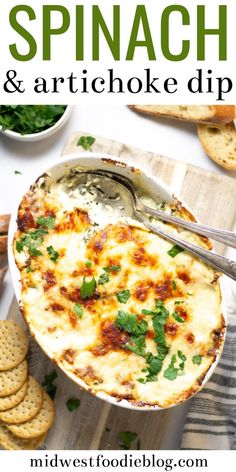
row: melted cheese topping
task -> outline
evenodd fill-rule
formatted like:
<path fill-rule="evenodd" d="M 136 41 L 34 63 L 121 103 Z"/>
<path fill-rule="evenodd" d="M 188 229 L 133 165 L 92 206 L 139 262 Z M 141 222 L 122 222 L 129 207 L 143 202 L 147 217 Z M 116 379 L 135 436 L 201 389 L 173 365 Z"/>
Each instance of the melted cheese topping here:
<path fill-rule="evenodd" d="M 66 189 L 63 181 L 53 184 L 48 188 L 37 184 L 24 198 L 19 209 L 18 220 L 18 230 L 15 236 L 14 253 L 21 274 L 22 294 L 22 311 L 31 331 L 47 354 L 73 377 L 80 380 L 85 387 L 94 393 L 103 392 L 117 399 L 126 399 L 136 406 L 153 405 L 168 407 L 181 402 L 200 389 L 203 380 L 222 345 L 224 325 L 220 309 L 220 288 L 216 271 L 184 251 L 172 258 L 168 253 L 173 244 L 149 232 L 135 221 L 122 217 L 110 206 L 99 203 L 92 193 Z M 144 383 L 139 381 L 146 378 L 147 358 L 125 348 L 130 341 L 130 333 L 117 325 L 117 315 L 120 310 L 137 315 L 137 321 L 146 320 L 147 332 L 145 336 L 145 351 L 157 355 L 158 343 L 155 339 L 152 317 L 144 314 L 142 310 L 153 310 L 158 299 L 169 312 L 164 326 L 165 340 L 168 352 L 163 361 L 162 368 L 154 380 Z M 53 218 L 54 228 L 47 228 L 37 247 L 41 255 L 31 255 L 28 246 L 19 249 L 17 243 L 26 235 L 41 227 L 37 222 L 38 217 Z M 178 357 L 175 366 L 181 363 L 178 352 L 185 356 L 184 365 L 173 381 L 164 375 L 174 356 Z M 90 282 L 93 277 L 96 281 L 96 289 L 88 298 L 82 298 L 80 289 L 84 281 Z M 204 246 L 209 244 L 207 240 L 178 229 L 181 236 Z M 120 302 L 116 294 L 129 289 L 130 298 L 124 303 Z M 177 204 L 176 213 L 188 219 L 189 213 Z M 57 253 L 56 261 L 50 260 L 49 246 Z M 106 283 L 99 283 L 99 277 L 107 273 Z M 200 356 L 201 364 L 193 363 L 194 356 Z M 166 229 L 176 232 L 175 228 L 165 224 Z M 76 304 L 80 309 L 79 317 L 75 309 Z"/>

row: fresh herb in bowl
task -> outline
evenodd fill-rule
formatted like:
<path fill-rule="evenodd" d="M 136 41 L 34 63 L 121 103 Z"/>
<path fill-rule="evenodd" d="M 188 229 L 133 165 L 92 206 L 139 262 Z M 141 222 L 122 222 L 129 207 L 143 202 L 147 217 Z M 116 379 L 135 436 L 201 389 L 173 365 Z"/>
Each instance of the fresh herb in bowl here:
<path fill-rule="evenodd" d="M 35 134 L 43 131 L 53 126 L 62 116 L 65 112 L 67 106 L 61 105 L 0 105 L 0 126 L 3 131 L 10 130 L 23 135 L 31 134 Z"/>

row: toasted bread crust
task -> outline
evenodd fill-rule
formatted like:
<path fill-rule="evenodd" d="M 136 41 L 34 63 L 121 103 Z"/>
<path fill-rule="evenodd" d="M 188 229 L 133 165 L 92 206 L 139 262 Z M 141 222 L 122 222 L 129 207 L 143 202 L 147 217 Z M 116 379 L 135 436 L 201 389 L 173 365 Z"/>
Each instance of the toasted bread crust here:
<path fill-rule="evenodd" d="M 233 122 L 229 123 L 221 126 L 221 127 L 209 125 L 198 125 L 197 129 L 199 138 L 204 149 L 207 155 L 214 161 L 219 165 L 226 169 L 231 170 L 236 170 L 236 130 Z"/>
<path fill-rule="evenodd" d="M 211 107 L 213 109 L 215 114 L 212 118 L 211 122 L 214 123 L 228 123 L 232 122 L 235 118 L 235 106 L 233 105 L 215 105 Z"/>
<path fill-rule="evenodd" d="M 10 220 L 10 215 L 6 214 L 4 215 L 0 215 L 0 234 L 7 234 Z"/>
<path fill-rule="evenodd" d="M 173 106 L 173 111 L 166 113 L 162 112 L 161 109 L 163 107 L 156 105 L 129 105 L 129 108 L 137 112 L 143 113 L 149 115 L 149 116 L 160 117 L 175 119 L 183 121 L 187 121 L 191 122 L 211 124 L 216 124 L 220 125 L 226 123 L 230 123 L 235 117 L 235 105 L 213 105 L 209 106 L 211 109 L 211 114 L 208 118 L 202 117 L 203 118 L 191 117 L 178 114 L 180 113 L 176 110 L 176 106 Z M 192 109 L 196 107 L 196 108 L 199 106 L 191 106 Z"/>
<path fill-rule="evenodd" d="M 8 241 L 7 235 L 4 235 L 0 236 L 0 253 L 3 253 L 7 251 L 7 239 Z"/>

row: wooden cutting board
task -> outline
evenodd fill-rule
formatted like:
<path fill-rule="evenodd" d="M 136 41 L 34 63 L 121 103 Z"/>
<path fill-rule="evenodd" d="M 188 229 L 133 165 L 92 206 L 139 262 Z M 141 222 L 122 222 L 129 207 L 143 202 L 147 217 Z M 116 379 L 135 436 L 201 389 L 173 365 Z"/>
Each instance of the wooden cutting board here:
<path fill-rule="evenodd" d="M 33 339 L 31 339 L 29 359 L 30 371 L 41 383 L 46 373 L 57 370 L 58 377 L 55 383 L 57 387 L 55 402 L 57 415 L 56 420 L 48 435 L 43 447 L 47 449 L 120 449 L 119 431 L 131 431 L 136 432 L 140 440 L 141 449 L 151 449 L 156 450 L 160 448 L 162 439 L 173 413 L 173 409 L 160 412 L 141 412 L 131 411 L 108 404 L 83 391 L 63 374 L 42 352 Z M 203 223 L 231 230 L 236 219 L 236 183 L 234 179 L 207 171 L 194 166 L 152 153 L 137 149 L 127 145 L 96 136 L 96 140 L 92 151 L 109 153 L 124 161 L 133 163 L 156 175 L 170 186 L 173 192 L 183 200 Z M 62 154 L 72 154 L 83 149 L 77 145 L 80 135 L 88 135 L 88 132 L 78 132 L 73 135 L 66 144 Z M 69 412 L 66 407 L 66 401 L 73 396 L 81 400 L 81 406 L 74 412 Z M 16 301 L 14 298 L 8 316 L 23 324 Z M 224 246 L 218 243 L 216 247 L 219 253 L 223 253 Z M 132 448 L 137 448 L 137 440 L 133 443 Z"/>

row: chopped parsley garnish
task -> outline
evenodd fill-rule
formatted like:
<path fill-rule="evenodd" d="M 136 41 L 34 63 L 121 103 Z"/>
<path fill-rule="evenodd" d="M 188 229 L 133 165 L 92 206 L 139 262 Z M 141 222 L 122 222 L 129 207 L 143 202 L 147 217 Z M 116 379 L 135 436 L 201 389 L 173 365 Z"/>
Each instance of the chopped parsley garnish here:
<path fill-rule="evenodd" d="M 36 221 L 36 224 L 43 227 L 50 229 L 54 229 L 55 225 L 55 218 L 53 216 L 45 217 L 41 216 L 43 217 L 39 217 Z"/>
<path fill-rule="evenodd" d="M 136 354 L 140 356 L 145 357 L 145 351 L 146 343 L 145 336 L 147 332 L 147 322 L 144 320 L 138 321 L 137 315 L 128 313 L 124 311 L 120 310 L 118 313 L 116 320 L 116 325 L 121 329 L 122 329 L 128 333 L 131 334 L 129 342 L 123 345 L 123 349 L 127 349 Z"/>
<path fill-rule="evenodd" d="M 37 240 L 43 236 L 49 233 L 48 232 L 46 229 L 43 228 L 39 228 L 34 231 L 35 232 L 30 232 L 28 235 L 31 239 L 36 240 Z M 43 239 L 42 240 L 43 242 Z"/>
<path fill-rule="evenodd" d="M 67 409 L 71 412 L 75 411 L 80 405 L 80 403 L 81 403 L 79 399 L 75 398 L 71 398 L 69 399 L 68 399 L 66 403 Z"/>
<path fill-rule="evenodd" d="M 121 303 L 126 304 L 129 299 L 131 295 L 130 291 L 127 289 L 128 290 L 124 290 L 120 292 L 118 292 L 116 296 L 118 301 Z"/>
<path fill-rule="evenodd" d="M 185 362 L 187 358 L 186 357 L 183 353 L 181 353 L 183 352 L 178 350 L 177 355 L 178 353 L 178 356 L 182 362 L 179 364 L 179 368 L 178 375 L 181 376 L 179 375 L 184 375 L 184 370 Z"/>
<path fill-rule="evenodd" d="M 51 258 L 49 259 L 55 263 L 57 262 L 59 255 L 59 253 L 52 247 L 54 246 L 51 246 L 47 247 L 47 252 L 50 257 Z"/>
<path fill-rule="evenodd" d="M 128 431 L 123 431 L 118 433 L 120 440 L 121 440 L 120 447 L 125 450 L 129 450 L 133 442 L 137 437 L 137 433 Z"/>
<path fill-rule="evenodd" d="M 110 272 L 116 272 L 120 270 L 120 266 L 108 266 L 103 268 L 104 272 L 99 277 L 98 281 L 98 285 L 103 285 L 109 282 L 110 278 Z"/>
<path fill-rule="evenodd" d="M 178 305 L 184 303 L 184 300 L 177 300 L 173 303 L 176 305 Z"/>
<path fill-rule="evenodd" d="M 35 269 L 34 269 L 30 266 L 28 266 L 26 270 L 26 273 L 31 273 L 35 271 Z"/>
<path fill-rule="evenodd" d="M 150 352 L 148 352 L 146 356 L 147 368 L 147 374 L 146 378 L 140 378 L 137 380 L 141 383 L 156 381 L 158 373 L 162 370 L 163 362 L 168 352 L 168 347 L 163 345 L 159 345 L 161 346 L 158 346 L 158 354 L 159 355 L 155 356 Z"/>
<path fill-rule="evenodd" d="M 180 323 L 184 323 L 185 321 L 179 314 L 177 311 L 174 311 L 172 314 L 173 318 L 178 322 Z"/>
<path fill-rule="evenodd" d="M 117 272 L 121 270 L 121 267 L 118 265 L 113 265 L 109 266 L 103 268 L 104 271 L 109 273 L 110 272 Z"/>
<path fill-rule="evenodd" d="M 178 350 L 177 355 L 178 353 L 178 356 L 181 360 L 185 362 L 186 360 L 186 356 L 181 352 L 183 351 Z"/>
<path fill-rule="evenodd" d="M 22 135 L 29 134 L 34 134 L 45 130 L 49 128 L 55 124 L 61 117 L 64 113 L 66 109 L 66 105 L 4 105 L 6 106 L 0 105 L 0 125 L 4 130 L 6 129 L 14 131 Z"/>
<path fill-rule="evenodd" d="M 141 370 L 147 375 L 142 378 L 138 378 L 137 381 L 144 384 L 148 382 L 156 381 L 158 375 L 161 371 L 163 367 L 163 363 L 170 349 L 166 343 L 165 326 L 166 321 L 169 316 L 169 312 L 165 307 L 163 301 L 157 300 L 154 310 L 142 310 L 143 315 L 148 315 L 152 317 L 152 322 L 155 335 L 153 339 L 156 344 L 157 355 L 155 355 L 151 352 L 146 352 L 146 336 L 148 328 L 148 324 L 143 318 L 140 322 L 136 314 L 131 314 L 121 310 L 118 313 L 116 320 L 116 325 L 131 335 L 128 343 L 124 344 L 122 347 L 142 357 L 146 360 L 146 367 Z M 177 376 L 184 375 L 184 369 L 186 358 L 185 354 L 179 350 L 171 357 L 171 361 L 164 373 L 164 377 L 171 381 L 176 379 Z M 181 317 L 181 322 L 185 321 Z"/>
<path fill-rule="evenodd" d="M 163 301 L 157 301 L 154 310 L 151 311 L 147 310 L 142 310 L 142 313 L 147 314 L 152 316 L 153 327 L 155 334 L 154 340 L 157 345 L 157 356 L 154 356 L 152 353 L 148 352 L 146 356 L 147 368 L 147 374 L 146 378 L 139 378 L 138 381 L 142 383 L 150 382 L 157 380 L 157 376 L 161 370 L 163 365 L 163 361 L 168 353 L 169 348 L 166 344 L 165 333 L 165 323 L 169 315 L 168 310 L 164 306 Z"/>
<path fill-rule="evenodd" d="M 22 252 L 24 248 L 24 244 L 23 244 L 22 240 L 17 240 L 16 243 L 16 248 L 17 252 L 21 253 Z"/>
<path fill-rule="evenodd" d="M 200 365 L 202 361 L 202 356 L 200 355 L 196 355 L 192 357 L 192 360 L 193 364 Z"/>
<path fill-rule="evenodd" d="M 177 288 L 177 286 L 175 281 L 173 279 L 172 282 L 172 287 L 175 291 Z"/>
<path fill-rule="evenodd" d="M 184 251 L 185 250 L 177 245 L 174 245 L 168 252 L 167 250 L 167 254 L 173 258 L 180 253 Z"/>
<path fill-rule="evenodd" d="M 82 318 L 83 314 L 83 308 L 81 304 L 77 303 L 76 303 L 74 307 L 74 310 L 73 310 L 76 315 L 80 318 Z"/>
<path fill-rule="evenodd" d="M 82 299 L 86 299 L 91 297 L 94 293 L 96 289 L 96 281 L 94 277 L 89 281 L 86 281 L 84 277 L 82 285 L 80 289 L 80 295 Z"/>
<path fill-rule="evenodd" d="M 109 282 L 110 278 L 109 277 L 109 273 L 105 272 L 101 274 L 98 279 L 98 285 L 103 285 Z"/>
<path fill-rule="evenodd" d="M 85 264 L 87 268 L 88 267 L 91 267 L 92 265 L 92 261 L 91 260 L 87 260 Z"/>
<path fill-rule="evenodd" d="M 147 330 L 147 322 L 144 320 L 138 321 L 137 315 L 128 313 L 124 311 L 120 310 L 119 309 L 118 314 L 116 320 L 116 325 L 121 329 L 122 329 L 130 334 L 137 336 L 144 335 L 146 334 Z"/>
<path fill-rule="evenodd" d="M 173 355 L 171 359 L 171 361 L 169 365 L 165 371 L 164 372 L 164 377 L 169 380 L 172 381 L 176 379 L 178 375 L 178 369 L 175 365 L 177 361 L 176 355 Z"/>
<path fill-rule="evenodd" d="M 36 248 L 42 244 L 43 240 L 43 235 L 47 234 L 47 232 L 44 228 L 40 228 L 36 230 L 28 233 L 23 236 L 20 240 L 16 241 L 16 248 L 17 252 L 21 253 L 24 249 L 24 247 L 27 247 L 31 256 L 39 256 L 43 254 Z"/>
<path fill-rule="evenodd" d="M 143 313 L 141 314 L 147 315 L 151 315 L 152 316 L 153 315 L 153 311 L 144 309 L 143 308 L 141 312 Z"/>
<path fill-rule="evenodd" d="M 43 255 L 41 254 L 43 253 L 34 247 L 32 246 L 29 247 L 29 252 L 32 257 L 35 257 Z"/>
<path fill-rule="evenodd" d="M 121 267 L 118 265 L 113 265 L 111 266 L 110 267 L 110 271 L 117 272 L 121 270 Z"/>
<path fill-rule="evenodd" d="M 129 345 L 128 343 L 123 346 L 124 348 L 129 350 L 134 353 L 140 356 L 145 357 L 145 353 L 146 341 L 145 335 L 135 336 L 131 335 Z"/>
<path fill-rule="evenodd" d="M 153 315 L 152 319 L 153 323 L 153 327 L 155 332 L 155 339 L 154 337 L 155 342 L 161 345 L 166 345 L 165 336 L 165 328 L 164 330 L 165 323 L 169 315 L 169 311 L 165 308 L 163 302 L 161 301 L 157 301 L 155 310 L 153 311 Z"/>
<path fill-rule="evenodd" d="M 176 367 L 177 357 L 175 354 L 172 356 L 170 364 L 164 372 L 164 377 L 169 380 L 172 381 L 176 379 L 178 375 L 179 376 L 184 375 L 184 370 L 185 362 L 187 358 L 186 357 L 182 351 L 178 350 L 177 354 L 179 359 L 182 361 Z"/>
<path fill-rule="evenodd" d="M 86 150 L 91 150 L 92 145 L 95 143 L 95 138 L 91 136 L 81 136 L 78 141 L 77 144 L 77 146 L 81 146 L 82 147 Z"/>
<path fill-rule="evenodd" d="M 49 374 L 45 375 L 44 381 L 43 381 L 42 385 L 45 387 L 48 394 L 51 398 L 53 400 L 55 396 L 57 388 L 54 384 L 54 381 L 57 377 L 58 376 L 56 371 L 54 370 Z"/>
<path fill-rule="evenodd" d="M 20 171 L 16 170 L 14 172 L 15 175 L 22 175 L 22 173 Z"/>

